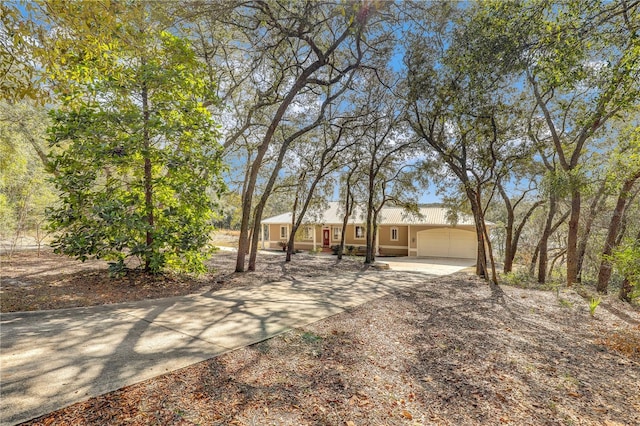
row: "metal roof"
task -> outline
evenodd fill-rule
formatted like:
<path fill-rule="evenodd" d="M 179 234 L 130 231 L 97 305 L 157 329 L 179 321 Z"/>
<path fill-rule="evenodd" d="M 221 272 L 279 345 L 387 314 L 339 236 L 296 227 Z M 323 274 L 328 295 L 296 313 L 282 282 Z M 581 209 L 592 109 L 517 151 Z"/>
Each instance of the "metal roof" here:
<path fill-rule="evenodd" d="M 404 209 L 399 207 L 384 207 L 380 213 L 379 224 L 384 225 L 439 225 L 452 226 L 452 221 L 448 219 L 449 208 L 441 207 L 419 207 L 419 214 L 408 212 Z M 343 221 L 342 205 L 337 202 L 330 202 L 328 208 L 323 212 L 308 212 L 303 222 L 304 224 L 341 225 Z M 262 224 L 290 224 L 292 221 L 292 213 L 289 212 L 262 220 Z M 360 224 L 364 223 L 366 219 L 362 208 L 358 208 L 349 219 L 348 224 Z M 460 213 L 457 216 L 457 225 L 474 225 L 473 217 Z"/>

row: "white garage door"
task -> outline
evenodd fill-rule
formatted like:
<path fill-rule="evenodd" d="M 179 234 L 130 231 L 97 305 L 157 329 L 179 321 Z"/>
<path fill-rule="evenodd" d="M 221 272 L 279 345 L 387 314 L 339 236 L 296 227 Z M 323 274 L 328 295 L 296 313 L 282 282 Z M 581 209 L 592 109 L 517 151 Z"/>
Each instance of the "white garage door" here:
<path fill-rule="evenodd" d="M 417 233 L 417 255 L 421 257 L 442 257 L 465 258 L 476 259 L 477 243 L 475 232 L 465 230 L 446 228 L 439 228 L 437 229 L 421 231 Z"/>

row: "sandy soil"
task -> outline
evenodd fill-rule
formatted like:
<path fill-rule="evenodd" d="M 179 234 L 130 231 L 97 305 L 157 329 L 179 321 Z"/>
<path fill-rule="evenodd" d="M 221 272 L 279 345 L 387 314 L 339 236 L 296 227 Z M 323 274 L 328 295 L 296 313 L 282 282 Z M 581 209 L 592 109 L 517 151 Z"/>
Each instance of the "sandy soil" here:
<path fill-rule="evenodd" d="M 27 424 L 84 424 L 269 425 L 632 425 L 640 424 L 640 312 L 612 297 L 605 298 L 592 317 L 586 300 L 573 290 L 543 291 L 511 287 L 492 288 L 469 274 L 460 273 L 453 276 L 424 280 L 424 284 L 414 289 L 402 291 L 281 336 L 72 406 L 32 421 Z M 46 267 L 28 256 L 10 266 L 3 265 L 2 296 L 4 309 L 5 291 L 34 288 L 39 296 L 63 300 L 58 292 L 78 290 L 87 276 L 102 291 L 109 287 L 127 288 L 124 283 L 101 282 L 99 265 L 66 266 L 62 260 L 49 253 Z M 359 270 L 363 266 L 353 258 L 337 264 L 334 257 L 298 255 L 289 266 L 279 255 L 262 256 L 257 273 L 232 274 L 234 254 L 221 254 L 212 260 L 218 271 L 182 288 L 186 291 L 199 291 L 204 287 L 249 285 L 296 274 L 339 274 L 341 270 Z M 149 284 L 147 298 L 163 294 L 174 282 Z M 131 297 L 131 293 L 123 293 L 119 299 Z M 56 289 L 47 296 L 45 288 Z"/>
<path fill-rule="evenodd" d="M 88 306 L 191 294 L 232 287 L 257 285 L 298 274 L 308 274 L 310 270 L 314 275 L 338 273 L 342 271 L 357 271 L 365 268 L 359 258 L 346 257 L 339 263 L 335 257 L 323 255 L 295 254 L 292 262 L 286 263 L 282 252 L 259 255 L 256 271 L 242 274 L 234 274 L 236 256 L 234 252 L 220 250 L 208 262 L 209 273 L 198 276 L 169 273 L 153 277 L 134 271 L 122 278 L 109 277 L 106 261 L 90 260 L 83 263 L 64 256 L 55 254 L 49 249 L 43 249 L 39 255 L 33 250 L 16 252 L 10 259 L 6 256 L 0 256 L 0 312 L 13 312 Z"/>

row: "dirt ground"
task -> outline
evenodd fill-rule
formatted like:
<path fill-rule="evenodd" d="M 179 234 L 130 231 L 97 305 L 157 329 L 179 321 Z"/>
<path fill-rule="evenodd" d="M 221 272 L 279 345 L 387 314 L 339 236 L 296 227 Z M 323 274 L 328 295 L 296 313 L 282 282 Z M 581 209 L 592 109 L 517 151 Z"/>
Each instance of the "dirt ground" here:
<path fill-rule="evenodd" d="M 452 276 L 428 279 L 414 289 L 402 291 L 281 336 L 224 355 L 57 411 L 27 423 L 41 425 L 127 424 L 220 425 L 566 425 L 640 425 L 640 312 L 612 297 L 605 298 L 591 317 L 587 302 L 573 290 L 543 291 L 504 286 L 494 289 L 469 274 L 461 273 Z M 183 277 L 156 283 L 107 282 L 99 264 L 71 265 L 49 253 L 43 265 L 27 255 L 2 266 L 2 301 L 18 287 L 28 295 L 28 289 L 58 302 L 38 302 L 40 307 L 68 302 L 61 294 L 80 290 L 81 286 L 93 285 L 93 291 L 105 292 L 104 300 L 164 295 L 169 291 L 200 291 L 204 288 L 250 285 L 292 275 L 337 274 L 344 270 L 361 270 L 362 264 L 352 258 L 338 264 L 329 256 L 300 255 L 288 266 L 279 255 L 262 256 L 257 273 L 233 275 L 233 254 L 220 254 L 211 260 L 219 270 L 192 282 Z M 73 303 L 99 303 L 86 295 Z"/>
<path fill-rule="evenodd" d="M 208 263 L 209 272 L 199 276 L 168 273 L 151 278 L 135 271 L 122 278 L 113 278 L 109 276 L 106 262 L 98 260 L 88 260 L 83 263 L 64 256 L 55 254 L 49 249 L 44 249 L 38 257 L 36 250 L 18 251 L 10 258 L 0 255 L 0 312 L 15 312 L 88 306 L 184 295 L 238 286 L 257 285 L 293 275 L 306 273 L 310 270 L 316 275 L 363 270 L 363 263 L 355 258 L 345 258 L 339 263 L 332 257 L 303 254 L 295 254 L 292 263 L 285 263 L 283 253 L 277 253 L 261 256 L 255 272 L 234 275 L 236 253 L 228 251 L 218 251 Z"/>

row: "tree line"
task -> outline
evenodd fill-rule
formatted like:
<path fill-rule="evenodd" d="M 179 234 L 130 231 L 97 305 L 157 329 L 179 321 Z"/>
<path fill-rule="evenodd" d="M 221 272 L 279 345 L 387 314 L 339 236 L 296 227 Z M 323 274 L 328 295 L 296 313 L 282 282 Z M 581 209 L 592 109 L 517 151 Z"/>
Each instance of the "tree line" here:
<path fill-rule="evenodd" d="M 386 204 L 417 211 L 417 198 L 426 185 L 436 188 L 453 214 L 472 214 L 478 239 L 476 273 L 497 284 L 500 272 L 532 274 L 540 283 L 560 275 L 567 285 L 590 280 L 605 293 L 613 276 L 621 285 L 623 299 L 629 299 L 640 278 L 640 203 L 640 142 L 639 123 L 640 1 L 569 1 L 558 4 L 542 0 L 515 2 L 396 2 L 230 1 L 163 2 L 43 1 L 2 4 L 2 117 L 2 179 L 0 183 L 0 216 L 5 230 L 40 229 L 46 211 L 55 250 L 82 259 L 96 257 L 108 260 L 115 273 L 125 272 L 127 258 L 136 257 L 150 274 L 169 268 L 202 271 L 213 223 L 233 209 L 240 233 L 236 270 L 255 270 L 261 221 L 265 214 L 294 211 L 287 261 L 295 249 L 295 236 L 305 217 L 312 217 L 338 194 L 345 221 L 357 205 L 364 206 L 368 263 L 374 261 L 378 214 Z"/>

